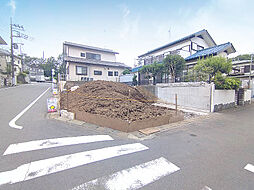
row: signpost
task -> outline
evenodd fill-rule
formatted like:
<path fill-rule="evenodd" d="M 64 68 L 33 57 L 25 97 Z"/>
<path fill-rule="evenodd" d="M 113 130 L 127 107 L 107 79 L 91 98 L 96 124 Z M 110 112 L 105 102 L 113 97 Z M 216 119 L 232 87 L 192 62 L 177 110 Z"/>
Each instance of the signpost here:
<path fill-rule="evenodd" d="M 48 112 L 56 112 L 57 110 L 57 98 L 48 98 L 47 100 L 47 104 Z"/>
<path fill-rule="evenodd" d="M 54 79 L 55 71 L 56 70 L 52 69 L 52 91 L 54 88 Z"/>

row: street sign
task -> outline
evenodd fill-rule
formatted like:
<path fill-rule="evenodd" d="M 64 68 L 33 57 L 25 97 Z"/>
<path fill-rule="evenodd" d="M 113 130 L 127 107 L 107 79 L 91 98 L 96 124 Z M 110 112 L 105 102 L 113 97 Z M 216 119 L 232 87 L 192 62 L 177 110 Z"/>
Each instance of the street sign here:
<path fill-rule="evenodd" d="M 56 70 L 52 69 L 52 76 L 55 75 L 55 71 Z"/>
<path fill-rule="evenodd" d="M 53 95 L 57 95 L 58 93 L 58 91 L 55 87 L 53 90 Z"/>
<path fill-rule="evenodd" d="M 47 104 L 48 112 L 56 112 L 57 110 L 57 98 L 48 98 L 47 100 Z"/>

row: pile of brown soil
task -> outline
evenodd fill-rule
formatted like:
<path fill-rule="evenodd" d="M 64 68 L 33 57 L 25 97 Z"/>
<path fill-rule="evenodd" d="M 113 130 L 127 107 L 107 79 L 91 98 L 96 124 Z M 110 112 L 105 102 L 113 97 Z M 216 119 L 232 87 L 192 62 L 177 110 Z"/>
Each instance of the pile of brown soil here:
<path fill-rule="evenodd" d="M 129 86 L 125 84 L 121 83 L 104 81 L 93 81 L 85 83 L 76 90 L 72 92 L 62 92 L 60 102 L 61 109 L 67 109 L 72 112 L 82 111 L 87 112 L 93 114 L 97 114 L 112 118 L 116 118 L 124 120 L 131 121 L 130 122 L 169 114 L 174 111 L 164 108 L 151 105 L 153 104 L 155 98 L 151 99 L 151 95 L 147 96 L 150 93 L 145 93 L 137 88 Z"/>

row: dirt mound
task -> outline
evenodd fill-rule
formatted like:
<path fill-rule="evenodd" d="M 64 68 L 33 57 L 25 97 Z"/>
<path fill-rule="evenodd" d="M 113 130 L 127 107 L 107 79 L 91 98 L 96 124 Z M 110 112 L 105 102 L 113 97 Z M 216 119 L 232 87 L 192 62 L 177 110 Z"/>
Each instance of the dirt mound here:
<path fill-rule="evenodd" d="M 142 120 L 148 118 L 169 114 L 170 110 L 166 108 L 157 107 L 152 105 L 154 98 L 151 101 L 150 96 L 134 87 L 132 87 L 122 83 L 103 81 L 93 81 L 85 83 L 76 90 L 72 92 L 68 92 L 68 98 L 66 92 L 61 93 L 61 99 L 60 103 L 61 109 L 67 109 L 68 105 L 68 111 L 74 112 L 80 111 L 84 111 L 89 113 L 103 115 L 107 117 L 114 118 L 118 118 L 124 120 L 131 121 Z"/>

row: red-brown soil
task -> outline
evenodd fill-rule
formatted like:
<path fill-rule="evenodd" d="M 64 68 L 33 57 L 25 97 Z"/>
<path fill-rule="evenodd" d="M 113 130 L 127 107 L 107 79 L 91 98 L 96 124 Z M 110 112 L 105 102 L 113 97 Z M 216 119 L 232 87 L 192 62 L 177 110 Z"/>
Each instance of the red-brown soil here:
<path fill-rule="evenodd" d="M 121 83 L 104 81 L 90 81 L 92 82 L 87 82 L 81 86 L 76 90 L 72 92 L 70 91 L 61 93 L 60 104 L 61 109 L 67 109 L 72 112 L 81 111 L 87 112 L 89 113 L 102 115 L 111 118 L 116 118 L 128 121 L 130 122 L 164 115 L 169 114 L 174 112 L 166 108 L 154 106 L 152 104 L 156 98 L 151 95 L 147 95 L 150 93 L 144 93 L 144 90 Z"/>

